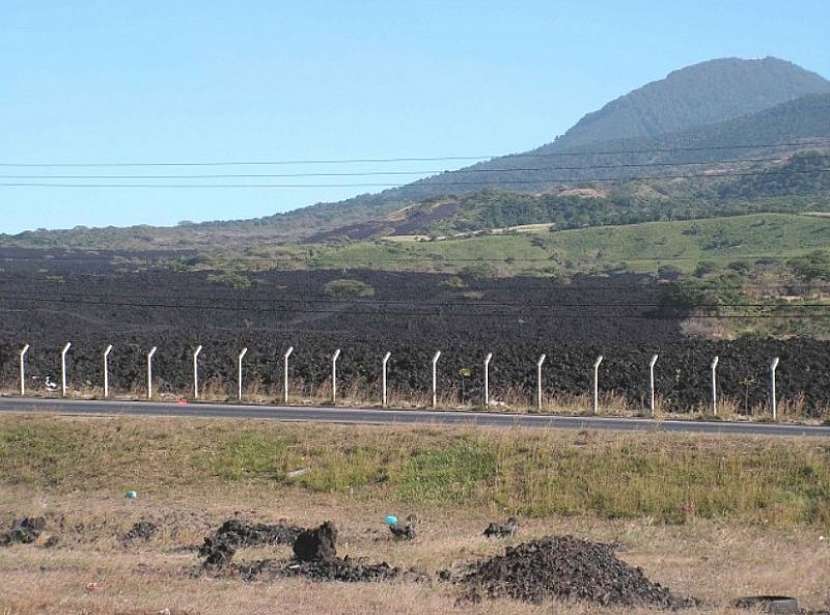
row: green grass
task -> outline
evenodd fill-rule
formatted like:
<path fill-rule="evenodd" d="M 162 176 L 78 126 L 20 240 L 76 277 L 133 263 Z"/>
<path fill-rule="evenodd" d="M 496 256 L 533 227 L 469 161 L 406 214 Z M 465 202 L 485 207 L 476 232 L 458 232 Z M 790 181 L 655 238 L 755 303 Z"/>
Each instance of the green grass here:
<path fill-rule="evenodd" d="M 669 523 L 683 523 L 693 518 L 728 519 L 784 527 L 807 525 L 830 530 L 830 443 L 801 440 L 768 440 L 657 434 L 616 434 L 557 432 L 288 425 L 250 421 L 218 421 L 171 419 L 118 419 L 28 418 L 0 417 L 0 484 L 21 485 L 63 492 L 137 489 L 141 493 L 170 493 L 187 487 L 210 491 L 234 483 L 254 484 L 282 495 L 298 489 L 368 502 L 452 509 L 491 510 L 534 516 L 589 514 L 604 518 L 650 518 Z M 300 468 L 306 472 L 293 478 L 288 473 Z"/>
<path fill-rule="evenodd" d="M 312 264 L 318 267 L 366 267 L 389 270 L 459 271 L 474 265 L 477 259 L 490 264 L 499 274 L 605 271 L 623 264 L 629 270 L 654 273 L 661 264 L 671 264 L 686 272 L 692 271 L 702 259 L 723 265 L 735 260 L 756 260 L 762 258 L 788 258 L 830 245 L 830 219 L 807 215 L 785 214 L 755 214 L 693 221 L 657 222 L 631 225 L 600 227 L 553 232 L 545 231 L 429 241 L 393 242 L 388 241 L 358 242 L 342 246 L 319 248 Z"/>
<path fill-rule="evenodd" d="M 803 254 L 813 249 L 830 245 L 830 221 L 817 222 L 816 217 L 785 214 L 758 214 L 745 216 L 677 222 L 659 222 L 627 226 L 601 227 L 556 233 L 552 237 L 552 244 L 571 258 L 583 262 L 598 260 L 611 263 L 625 261 L 635 270 L 654 271 L 658 263 L 670 263 L 686 271 L 691 271 L 702 259 L 724 264 L 736 259 L 783 258 Z"/>
<path fill-rule="evenodd" d="M 400 468 L 397 490 L 401 497 L 409 502 L 428 501 L 457 502 L 462 503 L 476 496 L 478 490 L 496 477 L 498 472 L 496 454 L 492 447 L 483 442 L 461 441 L 445 448 L 437 449 L 429 448 L 419 451 Z"/>

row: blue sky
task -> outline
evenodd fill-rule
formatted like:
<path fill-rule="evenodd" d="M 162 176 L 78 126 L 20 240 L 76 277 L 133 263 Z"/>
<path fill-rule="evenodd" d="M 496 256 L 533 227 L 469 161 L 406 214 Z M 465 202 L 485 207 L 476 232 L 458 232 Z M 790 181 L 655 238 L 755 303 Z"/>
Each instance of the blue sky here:
<path fill-rule="evenodd" d="M 751 0 L 523 2 L 389 0 L 276 2 L 272 1 L 74 1 L 0 0 L 0 163 L 51 163 L 331 159 L 503 154 L 542 145 L 609 100 L 685 65 L 721 56 L 785 58 L 828 77 L 830 73 L 830 3 L 825 0 Z M 358 188 L 256 189 L 68 188 L 0 187 L 0 232 L 17 232 L 28 228 L 149 224 L 255 217 L 370 190 Z M 385 170 L 429 171 L 458 166 L 448 162 L 384 165 L 199 168 L 0 168 L 2 175 L 264 173 Z M 343 179 L 311 179 L 305 183 L 343 183 Z M 300 180 L 268 179 L 259 183 L 304 183 Z M 35 181 L 4 177 L 0 183 Z"/>

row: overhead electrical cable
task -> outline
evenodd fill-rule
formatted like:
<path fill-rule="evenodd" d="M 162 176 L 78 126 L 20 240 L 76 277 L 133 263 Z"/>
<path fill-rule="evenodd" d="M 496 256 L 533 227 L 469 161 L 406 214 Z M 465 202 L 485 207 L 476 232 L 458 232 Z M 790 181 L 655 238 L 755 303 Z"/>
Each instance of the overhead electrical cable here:
<path fill-rule="evenodd" d="M 279 173 L 266 173 L 244 174 L 235 173 L 213 174 L 182 174 L 150 175 L 143 174 L 119 175 L 57 175 L 53 174 L 21 175 L 0 174 L 0 179 L 114 179 L 218 179 L 241 178 L 290 178 L 313 177 L 350 177 L 373 176 L 424 175 L 436 175 L 446 173 L 462 174 L 469 173 L 503 173 L 555 171 L 559 170 L 576 171 L 603 169 L 647 168 L 652 167 L 674 167 L 767 162 L 782 162 L 782 158 L 721 159 L 690 162 L 660 162 L 573 166 L 484 168 L 467 168 L 450 171 L 443 169 L 438 170 L 374 171 Z"/>
<path fill-rule="evenodd" d="M 416 162 L 463 161 L 483 161 L 504 158 L 547 158 L 585 156 L 648 154 L 682 152 L 743 150 L 782 147 L 797 147 L 830 145 L 830 137 L 811 137 L 803 140 L 782 142 L 726 145 L 665 147 L 613 150 L 550 152 L 539 153 L 534 151 L 516 154 L 502 154 L 412 157 L 387 157 L 324 159 L 241 160 L 213 161 L 149 161 L 113 162 L 0 162 L 0 167 L 34 168 L 109 167 L 241 166 L 246 166 L 334 164 L 372 164 Z"/>
<path fill-rule="evenodd" d="M 143 189 L 171 188 L 178 189 L 285 189 L 298 188 L 302 189 L 315 188 L 404 188 L 412 184 L 374 183 L 290 184 L 277 183 L 269 184 L 242 183 L 238 184 L 219 183 L 197 184 L 182 184 L 160 183 L 153 184 L 129 183 L 117 183 L 113 184 L 97 183 L 6 182 L 2 182 L 0 187 L 74 188 Z M 769 170 L 745 172 L 716 172 L 693 174 L 658 175 L 648 176 L 633 176 L 624 178 L 594 177 L 521 179 L 499 179 L 496 185 L 531 185 L 580 182 L 615 183 L 623 181 L 686 179 L 713 179 L 732 177 L 818 174 L 830 172 L 830 168 L 818 168 L 816 169 L 790 169 L 778 171 Z M 487 184 L 486 180 L 481 181 L 433 181 L 426 185 L 430 187 L 445 186 L 482 186 Z"/>

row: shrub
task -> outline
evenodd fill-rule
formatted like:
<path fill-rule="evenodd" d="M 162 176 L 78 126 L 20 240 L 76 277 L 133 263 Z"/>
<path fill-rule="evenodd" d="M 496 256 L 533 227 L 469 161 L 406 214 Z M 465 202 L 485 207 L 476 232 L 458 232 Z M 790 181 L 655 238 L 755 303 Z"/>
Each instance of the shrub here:
<path fill-rule="evenodd" d="M 452 276 L 447 279 L 441 282 L 441 285 L 446 287 L 453 288 L 465 288 L 467 285 L 463 279 L 458 276 Z"/>
<path fill-rule="evenodd" d="M 225 272 L 213 273 L 207 276 L 207 280 L 212 283 L 229 286 L 238 289 L 245 289 L 251 287 L 252 283 L 249 277 L 241 273 L 230 271 Z"/>
<path fill-rule="evenodd" d="M 339 279 L 328 282 L 324 287 L 324 292 L 329 296 L 335 298 L 345 298 L 368 297 L 374 296 L 375 292 L 373 287 L 359 280 L 349 279 Z"/>
<path fill-rule="evenodd" d="M 816 280 L 830 280 L 830 253 L 822 250 L 816 250 L 806 255 L 792 259 L 787 262 L 797 276 L 808 282 Z"/>
<path fill-rule="evenodd" d="M 475 279 L 494 277 L 497 272 L 494 266 L 486 262 L 481 261 L 463 268 L 460 273 L 465 276 Z"/>
<path fill-rule="evenodd" d="M 658 277 L 662 280 L 676 280 L 680 278 L 682 274 L 682 270 L 677 267 L 673 265 L 662 265 L 657 269 Z"/>
<path fill-rule="evenodd" d="M 690 279 L 685 279 L 665 288 L 661 296 L 661 303 L 668 307 L 689 307 L 699 305 L 715 306 L 740 304 L 746 301 L 743 292 L 743 277 L 734 271 L 728 271 L 718 276 L 704 280 Z"/>
<path fill-rule="evenodd" d="M 700 261 L 696 267 L 693 274 L 697 277 L 703 277 L 716 271 L 717 270 L 717 266 L 714 262 L 710 261 Z"/>
<path fill-rule="evenodd" d="M 750 264 L 745 261 L 733 261 L 727 265 L 727 268 L 731 270 L 741 274 L 745 274 L 749 272 L 751 268 Z"/>

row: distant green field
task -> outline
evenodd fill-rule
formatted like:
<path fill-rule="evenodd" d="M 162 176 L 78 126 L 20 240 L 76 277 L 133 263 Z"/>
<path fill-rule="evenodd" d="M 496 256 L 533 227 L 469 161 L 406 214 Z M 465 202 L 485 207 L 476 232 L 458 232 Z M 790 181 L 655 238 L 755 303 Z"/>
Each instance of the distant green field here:
<path fill-rule="evenodd" d="M 600 227 L 553 232 L 542 230 L 535 232 L 428 241 L 386 241 L 358 242 L 341 246 L 316 248 L 311 263 L 317 267 L 366 267 L 388 270 L 431 271 L 460 271 L 466 269 L 490 269 L 493 273 L 508 274 L 603 271 L 621 266 L 633 271 L 654 272 L 661 265 L 670 264 L 689 272 L 702 260 L 725 264 L 733 260 L 784 259 L 830 245 L 830 218 L 792 214 L 755 214 L 742 216 L 671 222 L 658 222 L 633 225 Z"/>

